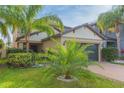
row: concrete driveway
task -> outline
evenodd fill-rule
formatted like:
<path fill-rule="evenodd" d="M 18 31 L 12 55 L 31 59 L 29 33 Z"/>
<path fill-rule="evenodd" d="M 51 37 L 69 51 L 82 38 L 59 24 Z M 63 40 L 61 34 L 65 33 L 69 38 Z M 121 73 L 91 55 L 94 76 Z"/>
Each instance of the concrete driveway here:
<path fill-rule="evenodd" d="M 104 68 L 102 68 L 96 65 L 91 65 L 88 67 L 88 71 L 89 69 L 90 71 L 98 74 L 104 76 L 115 80 L 124 81 L 124 66 L 123 65 L 113 64 L 105 62 L 100 62 L 102 63 L 98 63 Z"/>

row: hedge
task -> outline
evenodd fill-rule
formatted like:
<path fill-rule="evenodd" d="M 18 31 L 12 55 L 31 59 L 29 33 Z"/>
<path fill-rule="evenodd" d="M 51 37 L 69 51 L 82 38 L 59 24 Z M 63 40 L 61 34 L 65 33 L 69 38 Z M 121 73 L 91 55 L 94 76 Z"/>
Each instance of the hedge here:
<path fill-rule="evenodd" d="M 45 63 L 45 59 L 46 59 L 48 58 L 42 55 L 44 54 L 40 53 L 34 53 L 33 55 L 33 59 L 35 62 L 35 64 L 40 64 Z"/>
<path fill-rule="evenodd" d="M 10 65 L 16 67 L 27 67 L 34 64 L 39 64 L 43 63 L 43 59 L 46 57 L 43 57 L 42 53 L 9 53 L 8 56 L 8 62 L 7 60 L 8 65 Z"/>
<path fill-rule="evenodd" d="M 103 57 L 105 61 L 111 62 L 115 60 L 115 58 L 116 60 L 118 56 L 117 53 L 118 55 L 117 50 L 118 49 L 114 48 L 108 47 L 110 48 L 103 48 L 102 51 L 102 57 Z"/>
<path fill-rule="evenodd" d="M 32 59 L 32 53 L 12 53 L 8 54 L 8 64 L 15 67 L 27 67 L 33 64 Z"/>

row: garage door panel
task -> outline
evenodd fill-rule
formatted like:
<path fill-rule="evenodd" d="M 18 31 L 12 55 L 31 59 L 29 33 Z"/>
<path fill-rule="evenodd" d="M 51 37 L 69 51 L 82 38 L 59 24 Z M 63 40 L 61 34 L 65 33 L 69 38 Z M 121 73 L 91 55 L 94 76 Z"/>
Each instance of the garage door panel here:
<path fill-rule="evenodd" d="M 91 51 L 92 53 L 89 54 L 89 60 L 94 61 L 98 61 L 98 44 L 96 44 L 89 46 L 87 49 L 87 51 Z"/>

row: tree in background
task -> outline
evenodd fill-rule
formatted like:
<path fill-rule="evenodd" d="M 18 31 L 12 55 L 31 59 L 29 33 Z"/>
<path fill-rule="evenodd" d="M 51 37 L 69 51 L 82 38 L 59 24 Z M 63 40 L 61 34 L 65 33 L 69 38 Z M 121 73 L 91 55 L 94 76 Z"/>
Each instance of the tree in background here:
<path fill-rule="evenodd" d="M 1 37 L 4 37 L 5 38 L 9 36 L 7 28 L 6 23 L 5 23 L 1 21 L 0 22 L 0 33 Z M 3 49 L 4 45 L 4 42 L 1 38 L 0 40 L 0 49 Z"/>
<path fill-rule="evenodd" d="M 16 48 L 17 48 L 17 44 L 16 40 L 17 36 L 17 32 L 19 31 L 20 27 L 22 27 L 22 21 L 24 21 L 22 17 L 23 17 L 22 14 L 23 16 L 23 12 L 24 6 L 21 6 L 17 5 L 19 6 L 15 5 L 12 6 L 8 5 L 3 5 L 5 6 L 0 6 L 0 20 L 1 18 L 4 22 L 7 28 L 8 31 L 8 28 L 12 28 L 13 38 L 13 47 Z M 3 32 L 5 32 L 4 30 Z"/>
<path fill-rule="evenodd" d="M 9 34 L 8 33 L 6 23 L 5 23 L 1 21 L 0 22 L 0 34 L 5 37 Z"/>
<path fill-rule="evenodd" d="M 115 6 L 112 8 L 113 9 L 109 11 L 101 14 L 98 18 L 97 22 L 97 26 L 99 27 L 101 31 L 112 31 L 116 32 L 117 43 L 118 55 L 120 56 L 121 55 L 120 42 L 120 37 L 119 24 L 123 22 L 123 15 L 124 11 L 123 10 L 123 6 Z"/>
<path fill-rule="evenodd" d="M 23 25 L 23 29 L 25 33 L 26 47 L 27 51 L 29 51 L 29 41 L 30 33 L 35 30 L 42 32 L 46 32 L 49 36 L 50 35 L 54 34 L 54 30 L 53 28 L 55 27 L 61 31 L 63 31 L 63 27 L 64 29 L 62 21 L 59 19 L 60 18 L 54 15 L 50 15 L 44 16 L 38 19 L 36 19 L 36 17 L 38 14 L 43 8 L 43 6 L 39 6 L 35 5 L 36 6 L 32 5 L 29 5 L 31 6 L 25 6 L 24 12 L 23 12 L 24 14 L 23 19 L 24 17 Z"/>
<path fill-rule="evenodd" d="M 26 46 L 27 51 L 29 51 L 29 41 L 30 33 L 35 30 L 42 31 L 40 32 L 45 32 L 49 35 L 50 35 L 54 34 L 54 30 L 53 27 L 55 27 L 61 31 L 63 31 L 63 25 L 62 21 L 58 17 L 54 15 L 50 15 L 44 16 L 38 19 L 36 19 L 36 18 L 38 14 L 43 8 L 43 6 L 35 5 L 28 5 L 26 6 L 0 6 L 0 18 L 2 18 L 5 22 L 7 27 L 8 27 L 12 28 L 13 36 L 13 44 L 15 48 L 17 47 L 17 43 L 16 42 L 18 31 L 24 32 L 25 36 Z"/>

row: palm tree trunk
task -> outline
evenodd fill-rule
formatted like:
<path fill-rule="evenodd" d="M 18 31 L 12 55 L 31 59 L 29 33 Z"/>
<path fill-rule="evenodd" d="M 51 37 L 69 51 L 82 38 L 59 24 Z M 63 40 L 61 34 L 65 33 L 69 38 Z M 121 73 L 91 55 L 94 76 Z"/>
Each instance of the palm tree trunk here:
<path fill-rule="evenodd" d="M 13 47 L 16 48 L 17 48 L 17 44 L 16 40 L 18 36 L 18 31 L 17 27 L 14 27 L 13 30 Z"/>
<path fill-rule="evenodd" d="M 120 33 L 119 29 L 118 24 L 115 24 L 116 33 L 117 43 L 118 55 L 119 56 L 121 56 L 121 52 L 120 43 Z"/>
<path fill-rule="evenodd" d="M 67 71 L 65 73 L 65 79 L 71 79 L 70 73 L 71 72 Z"/>
<path fill-rule="evenodd" d="M 26 38 L 26 51 L 29 52 L 29 33 L 27 34 L 25 40 Z"/>

